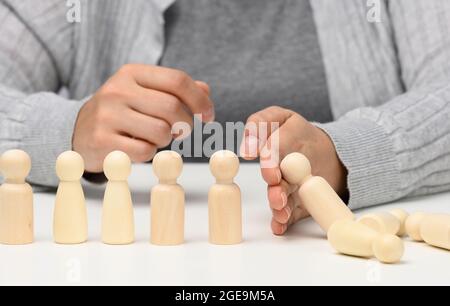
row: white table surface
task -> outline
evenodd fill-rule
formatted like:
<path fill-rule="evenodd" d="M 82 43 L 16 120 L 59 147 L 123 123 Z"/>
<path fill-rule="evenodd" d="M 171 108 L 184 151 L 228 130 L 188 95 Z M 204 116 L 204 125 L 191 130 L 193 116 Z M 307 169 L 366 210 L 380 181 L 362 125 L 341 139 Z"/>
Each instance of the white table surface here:
<path fill-rule="evenodd" d="M 157 247 L 149 244 L 149 207 L 150 189 L 156 182 L 149 165 L 134 166 L 130 184 L 134 199 L 137 243 L 127 246 L 107 246 L 100 243 L 100 228 L 103 188 L 87 186 L 85 190 L 89 213 L 89 243 L 75 246 L 56 245 L 52 241 L 52 217 L 55 194 L 35 194 L 35 221 L 36 243 L 26 246 L 0 246 L 0 285 L 7 285 L 227 285 L 307 285 L 322 284 L 327 285 L 340 284 L 369 285 L 408 284 L 450 284 L 450 252 L 407 241 L 404 260 L 398 265 L 383 265 L 374 260 L 359 259 L 335 254 L 318 227 L 310 219 L 299 223 L 284 237 L 276 237 L 271 234 L 270 227 L 271 214 L 266 199 L 266 189 L 256 165 L 242 165 L 237 180 L 243 192 L 244 234 L 246 242 L 236 246 L 215 246 L 208 243 L 207 195 L 209 186 L 213 183 L 207 164 L 187 164 L 180 180 L 186 191 L 186 244 L 176 247 Z M 450 212 L 450 193 L 407 200 L 397 203 L 364 211 L 383 211 L 396 207 L 402 207 L 409 211 Z"/>

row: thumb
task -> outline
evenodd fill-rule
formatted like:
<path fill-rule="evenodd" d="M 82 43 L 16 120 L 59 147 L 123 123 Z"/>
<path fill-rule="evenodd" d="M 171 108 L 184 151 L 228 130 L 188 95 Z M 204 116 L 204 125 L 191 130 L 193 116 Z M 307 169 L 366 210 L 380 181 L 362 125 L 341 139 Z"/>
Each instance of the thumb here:
<path fill-rule="evenodd" d="M 278 107 L 270 107 L 250 116 L 247 121 L 244 132 L 244 136 L 242 142 L 240 152 L 241 157 L 247 160 L 254 160 L 260 157 L 261 150 L 266 144 L 268 139 L 282 126 L 295 114 L 293 111 Z"/>
<path fill-rule="evenodd" d="M 281 125 L 277 130 L 272 133 L 260 150 L 260 162 L 261 172 L 264 179 L 269 185 L 272 184 L 277 183 L 281 174 L 281 171 L 279 167 L 281 160 L 294 150 L 296 146 L 295 144 L 298 136 L 295 131 L 302 127 L 302 120 L 298 120 L 298 117 L 292 116 Z"/>

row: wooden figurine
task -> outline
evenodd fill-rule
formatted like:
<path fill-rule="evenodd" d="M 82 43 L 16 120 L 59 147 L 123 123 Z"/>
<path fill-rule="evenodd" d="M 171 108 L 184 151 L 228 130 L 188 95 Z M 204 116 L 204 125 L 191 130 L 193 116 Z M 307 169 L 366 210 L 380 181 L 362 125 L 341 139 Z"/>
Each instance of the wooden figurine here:
<path fill-rule="evenodd" d="M 77 153 L 72 151 L 68 151 L 59 156 L 56 163 L 56 173 L 60 180 L 56 196 L 54 214 L 54 225 L 53 229 L 54 235 L 54 241 L 59 244 L 78 244 L 86 242 L 88 238 L 88 228 L 87 211 L 84 194 L 80 181 L 84 172 L 84 162 L 82 157 Z"/>
<path fill-rule="evenodd" d="M 284 179 L 289 183 L 295 185 L 299 185 L 299 196 L 305 208 L 322 229 L 327 233 L 331 225 L 338 220 L 354 220 L 354 216 L 352 212 L 327 182 L 323 177 L 312 176 L 311 166 L 309 160 L 303 155 L 299 153 L 292 153 L 284 158 L 280 166 Z"/>
<path fill-rule="evenodd" d="M 103 243 L 113 245 L 124 245 L 133 243 L 135 238 L 134 218 L 134 214 L 131 194 L 127 180 L 131 172 L 131 161 L 127 154 L 119 151 L 116 151 L 109 154 L 104 161 L 104 172 L 108 180 L 104 196 L 102 222 L 102 239 Z"/>
<path fill-rule="evenodd" d="M 401 223 L 399 219 L 393 215 L 389 213 L 372 213 L 374 214 L 369 214 L 362 217 L 357 221 L 368 226 L 378 232 L 384 234 L 388 234 L 397 235 L 401 228 Z"/>
<path fill-rule="evenodd" d="M 390 264 L 399 262 L 403 256 L 404 252 L 404 245 L 402 240 L 397 236 L 389 234 L 382 234 L 364 224 L 350 220 L 341 219 L 335 222 L 330 228 L 328 232 L 328 239 L 333 248 L 337 251 L 343 254 L 357 257 L 370 258 L 374 256 L 381 262 Z"/>
<path fill-rule="evenodd" d="M 159 184 L 152 189 L 151 196 L 151 243 L 157 245 L 166 246 L 181 245 L 184 241 L 185 203 L 185 194 L 183 188 L 177 184 L 177 180 L 182 173 L 183 165 L 182 157 L 178 153 L 170 151 L 164 151 L 157 154 L 153 160 L 153 170 L 155 174 L 159 179 Z"/>
<path fill-rule="evenodd" d="M 408 212 L 402 209 L 393 209 L 395 210 L 391 210 L 389 213 L 394 216 L 399 220 L 400 224 L 400 228 L 397 234 L 400 238 L 401 237 L 405 236 L 406 232 L 405 225 L 406 221 L 409 216 Z"/>
<path fill-rule="evenodd" d="M 32 243 L 34 239 L 34 223 L 33 200 L 33 192 L 31 186 L 25 181 L 31 169 L 31 160 L 28 154 L 19 150 L 12 150 L 4 153 L 0 158 L 0 168 L 3 174 L 5 180 L 4 184 L 0 187 L 0 244 L 13 245 L 23 245 Z"/>
<path fill-rule="evenodd" d="M 209 208 L 209 235 L 210 243 L 220 245 L 230 245 L 242 243 L 242 219 L 241 192 L 239 187 L 234 183 L 234 179 L 239 170 L 239 159 L 232 151 L 219 151 L 212 156 L 210 162 L 210 169 L 216 180 L 216 184 L 211 187 L 208 198 Z"/>
<path fill-rule="evenodd" d="M 406 232 L 411 239 L 417 242 L 423 242 L 422 235 L 421 237 L 420 231 L 420 227 L 423 220 L 427 215 L 427 214 L 422 212 L 418 212 L 413 214 L 408 217 L 405 224 L 405 228 Z"/>
<path fill-rule="evenodd" d="M 428 244 L 432 246 L 448 250 L 450 250 L 450 215 L 440 214 L 430 214 L 423 219 L 420 226 L 420 234 L 423 240 Z"/>

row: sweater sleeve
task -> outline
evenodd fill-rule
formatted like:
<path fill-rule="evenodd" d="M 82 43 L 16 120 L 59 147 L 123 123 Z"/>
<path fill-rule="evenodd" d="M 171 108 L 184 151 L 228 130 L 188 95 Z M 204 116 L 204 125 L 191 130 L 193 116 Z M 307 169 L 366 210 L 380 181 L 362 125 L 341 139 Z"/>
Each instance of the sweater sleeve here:
<path fill-rule="evenodd" d="M 62 152 L 71 149 L 72 135 L 75 122 L 82 102 L 68 100 L 55 94 L 67 80 L 64 76 L 69 69 L 70 53 L 66 53 L 62 56 L 52 53 L 46 42 L 51 41 L 63 45 L 62 50 L 70 48 L 71 31 L 69 22 L 61 19 L 61 4 L 56 1 L 41 1 L 37 6 L 35 1 L 0 1 L 0 153 L 10 149 L 21 149 L 25 151 L 31 156 L 33 164 L 29 179 L 30 183 L 46 186 L 57 186 L 57 180 L 54 169 L 57 156 Z M 21 13 L 29 11 L 35 18 L 25 19 Z M 46 30 L 48 35 L 45 39 L 39 35 L 38 30 Z"/>
<path fill-rule="evenodd" d="M 338 120 L 329 124 L 319 125 L 332 138 L 339 156 L 348 170 L 348 185 L 350 193 L 350 207 L 354 209 L 385 203 L 409 196 L 420 195 L 450 190 L 450 2 L 445 0 L 397 0 L 383 2 L 386 10 L 381 22 L 390 26 L 399 64 L 404 93 L 396 96 L 378 107 L 361 107 L 349 112 Z M 369 77 L 378 77 L 392 68 L 388 67 L 378 67 L 378 71 Z M 339 69 L 339 65 L 334 66 L 328 65 L 328 69 Z M 350 47 L 357 47 L 357 43 L 349 43 Z M 360 32 L 369 27 L 360 26 Z M 352 86 L 360 86 L 356 82 Z M 353 37 L 347 37 L 349 42 Z"/>

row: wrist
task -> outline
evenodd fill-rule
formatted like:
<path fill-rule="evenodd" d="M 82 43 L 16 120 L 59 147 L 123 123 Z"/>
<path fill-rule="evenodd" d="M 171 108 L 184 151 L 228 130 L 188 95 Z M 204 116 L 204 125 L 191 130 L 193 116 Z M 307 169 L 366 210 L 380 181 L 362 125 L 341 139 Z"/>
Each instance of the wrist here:
<path fill-rule="evenodd" d="M 320 163 L 319 167 L 324 170 L 322 170 L 323 176 L 340 197 L 346 200 L 348 199 L 348 191 L 347 180 L 348 172 L 346 168 L 340 159 L 337 153 L 336 148 L 332 140 L 326 132 L 318 128 L 322 136 L 321 147 L 319 151 L 324 158 L 320 158 Z"/>

